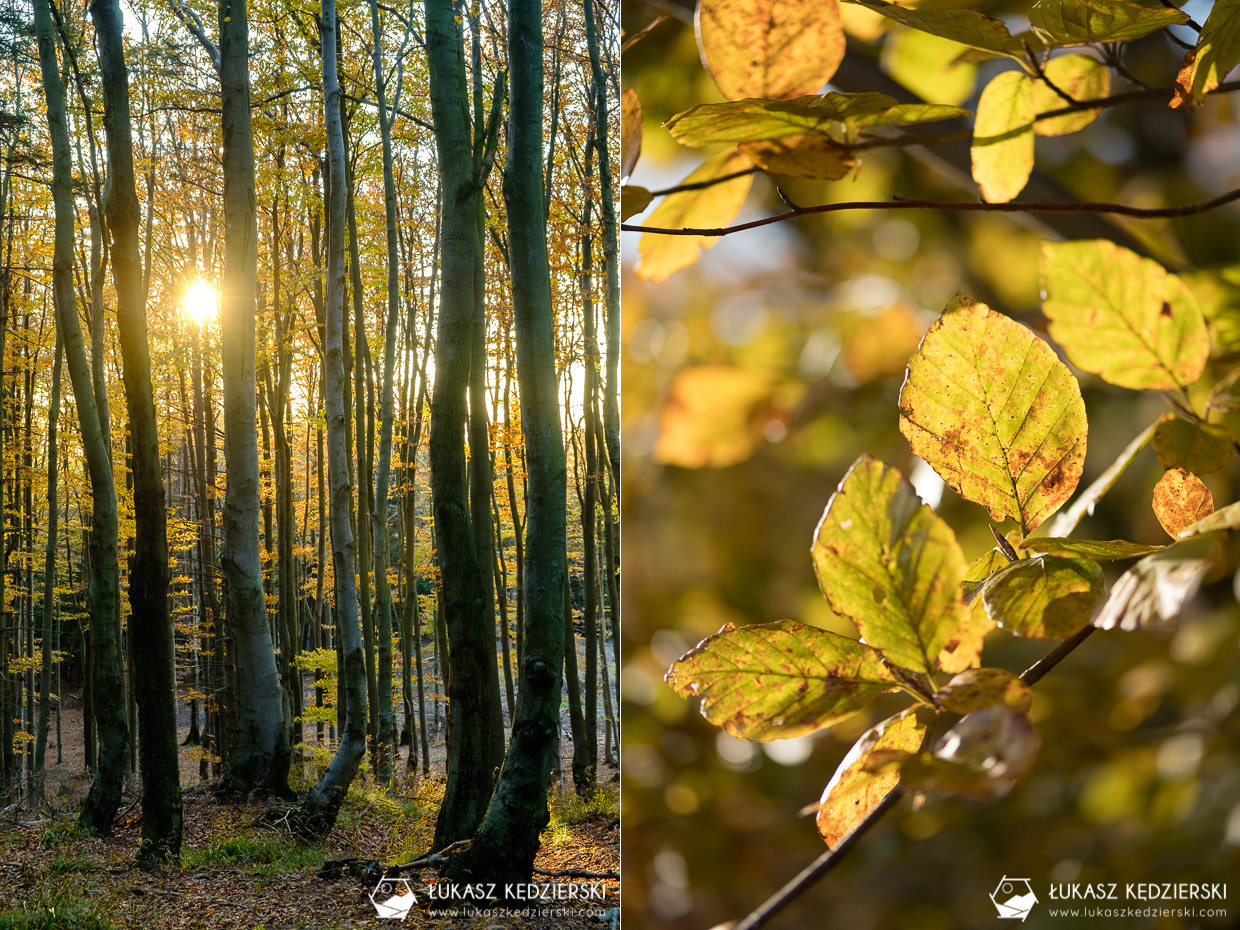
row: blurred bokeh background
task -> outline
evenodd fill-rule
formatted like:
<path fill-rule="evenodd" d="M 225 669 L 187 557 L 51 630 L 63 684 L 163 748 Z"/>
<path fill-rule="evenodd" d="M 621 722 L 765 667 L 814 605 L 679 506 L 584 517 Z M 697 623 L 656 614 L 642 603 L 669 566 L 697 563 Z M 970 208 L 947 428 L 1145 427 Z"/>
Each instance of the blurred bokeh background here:
<path fill-rule="evenodd" d="M 878 211 L 813 217 L 724 238 L 696 264 L 657 284 L 635 274 L 637 234 L 623 234 L 624 436 L 623 822 L 624 918 L 628 927 L 704 930 L 747 913 L 824 849 L 811 818 L 797 813 L 814 802 L 854 738 L 901 703 L 899 698 L 809 739 L 757 744 L 727 738 L 662 683 L 668 664 L 721 625 L 793 619 L 856 635 L 820 598 L 808 556 L 812 532 L 832 491 L 853 459 L 868 451 L 901 468 L 955 529 L 970 559 L 993 546 L 983 510 L 962 500 L 910 456 L 897 427 L 897 397 L 907 356 L 955 290 L 963 289 L 1045 335 L 1039 304 L 1038 242 L 1056 230 L 1022 217 Z M 1128 927 L 1240 926 L 1240 614 L 1234 593 L 1240 546 L 1231 542 L 1172 634 L 1100 632 L 1037 686 L 1032 714 L 1044 744 L 1033 773 L 997 803 L 933 799 L 915 813 L 907 800 L 864 839 L 843 865 L 771 925 L 775 927 L 910 928 L 994 927 L 996 918 L 988 896 L 1003 875 L 1058 882 L 1231 881 L 1228 919 L 1139 918 L 1108 923 Z M 1191 202 L 1240 186 L 1240 95 L 1215 95 L 1195 114 L 1166 108 L 1163 98 L 1114 107 L 1082 133 L 1037 141 L 1037 170 L 1077 198 L 1155 206 Z M 675 184 L 701 162 L 704 153 L 679 147 L 659 125 L 683 108 L 722 99 L 698 60 L 690 9 L 669 0 L 625 0 L 622 25 L 629 36 L 660 15 L 668 18 L 623 56 L 623 82 L 641 97 L 646 135 L 632 182 L 653 189 Z M 932 101 L 973 106 L 977 91 L 1001 65 L 986 63 L 948 72 L 898 47 L 907 40 L 851 7 L 849 52 L 836 89 L 880 89 L 893 71 Z M 856 176 L 836 182 L 779 180 L 797 203 L 890 198 L 977 199 L 976 189 L 934 158 L 883 148 L 868 152 Z M 1179 220 L 1079 227 L 1109 232 L 1177 269 L 1240 269 L 1240 211 L 1233 207 Z M 1085 487 L 1142 428 L 1170 409 L 1160 394 L 1122 391 L 1079 372 L 1090 418 Z M 1148 447 L 1077 533 L 1086 538 L 1166 542 L 1148 503 L 1162 468 Z M 1239 364 L 1240 301 L 1222 273 L 1211 278 L 1215 357 L 1193 397 L 1201 405 L 1215 383 Z M 1132 45 L 1123 61 L 1133 76 L 1153 87 L 1170 87 L 1183 51 L 1159 35 Z M 1021 671 L 1050 648 L 996 631 L 987 639 L 984 664 Z M 781 210 L 770 179 L 758 176 L 741 219 Z M 1237 499 L 1235 460 L 1207 479 L 1219 506 Z M 1106 922 L 1052 918 L 1038 906 L 1026 927 L 1107 926 Z M 1018 30 L 1027 4 L 977 4 Z M 1194 1 L 1184 8 L 1201 23 L 1211 4 Z M 1221 420 L 1240 431 L 1240 415 Z"/>

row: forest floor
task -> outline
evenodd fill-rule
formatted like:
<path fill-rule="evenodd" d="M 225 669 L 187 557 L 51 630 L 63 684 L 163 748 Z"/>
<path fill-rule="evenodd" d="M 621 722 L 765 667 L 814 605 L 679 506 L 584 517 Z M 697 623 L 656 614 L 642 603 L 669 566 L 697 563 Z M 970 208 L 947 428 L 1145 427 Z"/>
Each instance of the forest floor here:
<path fill-rule="evenodd" d="M 185 824 L 181 866 L 141 871 L 134 864 L 141 833 L 141 810 L 136 795 L 127 791 L 114 835 L 104 840 L 86 835 L 75 826 L 76 809 L 89 786 L 81 761 L 81 707 L 66 706 L 62 723 L 65 763 L 49 767 L 46 799 L 38 812 L 13 807 L 0 814 L 0 930 L 108 930 L 121 927 L 188 928 L 379 928 L 390 926 L 531 930 L 607 928 L 619 905 L 619 881 L 535 875 L 535 882 L 601 887 L 604 900 L 546 902 L 527 911 L 486 911 L 465 916 L 427 912 L 428 890 L 438 877 L 433 870 L 407 873 L 418 903 L 403 921 L 378 920 L 364 884 L 356 877 L 320 878 L 315 874 L 327 860 L 354 858 L 387 866 L 411 861 L 428 850 L 444 785 L 442 760 L 433 756 L 430 775 L 407 778 L 390 793 L 378 790 L 364 773 L 351 788 L 335 828 L 324 842 L 312 845 L 295 842 L 283 828 L 265 824 L 266 804 L 220 804 L 199 777 L 196 747 L 182 746 L 182 780 Z M 534 867 L 548 871 L 577 870 L 594 873 L 619 872 L 618 785 L 615 767 L 601 768 L 598 793 L 587 801 L 570 794 L 557 795 Z M 565 739 L 565 772 L 571 747 Z"/>

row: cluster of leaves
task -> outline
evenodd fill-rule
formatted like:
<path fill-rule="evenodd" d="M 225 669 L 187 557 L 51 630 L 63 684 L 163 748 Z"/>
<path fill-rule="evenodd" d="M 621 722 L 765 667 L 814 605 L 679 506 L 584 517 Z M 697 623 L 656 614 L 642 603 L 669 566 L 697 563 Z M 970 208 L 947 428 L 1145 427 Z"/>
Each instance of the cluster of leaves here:
<path fill-rule="evenodd" d="M 858 167 L 863 148 L 923 141 L 924 135 L 893 132 L 893 128 L 972 117 L 971 173 L 985 202 L 1009 203 L 1025 188 L 1033 168 L 1035 136 L 1062 136 L 1083 129 L 1098 116 L 1111 90 L 1111 63 L 1118 62 L 1117 46 L 1191 20 L 1179 9 L 1127 0 L 1038 0 L 1029 11 L 1030 29 L 1013 35 L 1005 23 L 973 9 L 909 8 L 881 0 L 845 0 L 904 28 L 893 37 L 892 72 L 911 87 L 948 72 L 965 80 L 956 88 L 935 88 L 961 102 L 971 94 L 977 62 L 1006 57 L 1019 66 L 995 75 L 980 93 L 975 113 L 945 104 L 901 103 L 881 93 L 818 93 L 836 73 L 845 51 L 845 23 L 838 0 L 701 0 L 698 5 L 698 43 L 703 63 L 726 101 L 692 107 L 663 124 L 677 142 L 692 147 L 725 145 L 671 190 L 645 220 L 646 227 L 700 229 L 725 227 L 741 210 L 758 169 L 780 176 L 836 180 Z M 1196 108 L 1240 60 L 1240 0 L 1218 0 L 1184 58 L 1169 105 Z M 708 237 L 646 235 L 640 240 L 638 276 L 658 282 L 691 263 L 713 242 Z M 643 129 L 641 103 L 630 88 L 622 99 L 622 177 L 631 174 L 639 156 Z M 637 185 L 622 188 L 622 215 L 626 219 L 647 209 L 657 194 Z M 1074 52 L 1050 57 L 1055 50 L 1090 46 L 1103 58 Z"/>
<path fill-rule="evenodd" d="M 899 400 L 900 428 L 912 448 L 962 497 L 987 509 L 998 546 L 969 564 L 950 526 L 925 504 L 898 470 L 866 454 L 856 461 L 841 482 L 818 524 L 811 554 L 819 585 L 832 611 L 855 624 L 860 640 L 792 621 L 721 629 L 672 665 L 666 680 L 679 695 L 700 698 L 702 715 L 736 737 L 765 740 L 803 736 L 853 716 L 884 692 L 903 691 L 915 703 L 864 733 L 841 763 L 819 802 L 818 827 L 826 843 L 836 845 L 898 784 L 916 792 L 991 798 L 1003 796 L 1032 765 L 1040 740 L 1027 715 L 1033 699 L 1026 681 L 1009 670 L 982 666 L 983 637 L 997 626 L 1014 635 L 1054 643 L 1072 638 L 1089 628 L 1153 629 L 1171 625 L 1195 591 L 1227 532 L 1240 526 L 1240 502 L 1217 511 L 1200 475 L 1224 466 L 1237 442 L 1228 430 L 1194 410 L 1187 391 L 1204 373 L 1209 350 L 1206 319 L 1190 287 L 1157 264 L 1104 241 L 1079 241 L 1045 246 L 1043 276 L 1050 332 L 1076 367 L 1127 389 L 1165 391 L 1179 411 L 1146 428 L 1112 466 L 1060 514 L 1082 477 L 1087 437 L 1086 409 L 1076 377 L 1051 346 L 1028 328 L 962 294 L 951 302 L 909 361 Z M 1152 492 L 1152 508 L 1173 542 L 1167 545 L 1070 537 L 1082 515 L 1107 491 L 1142 446 L 1152 441 L 1165 473 Z M 1099 563 L 1138 559 L 1109 589 Z M 1226 406 L 1231 377 L 1214 388 L 1209 404 Z"/>

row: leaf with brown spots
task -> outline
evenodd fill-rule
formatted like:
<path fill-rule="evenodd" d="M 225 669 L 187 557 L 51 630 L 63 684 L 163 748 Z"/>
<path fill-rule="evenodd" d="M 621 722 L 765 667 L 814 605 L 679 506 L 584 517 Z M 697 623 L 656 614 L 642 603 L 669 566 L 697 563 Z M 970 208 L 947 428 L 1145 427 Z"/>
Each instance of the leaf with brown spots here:
<path fill-rule="evenodd" d="M 1154 488 L 1152 507 L 1163 529 L 1174 539 L 1178 537 L 1183 530 L 1212 514 L 1215 510 L 1211 493 L 1201 479 L 1182 468 L 1168 470 Z"/>
<path fill-rule="evenodd" d="M 1006 669 L 992 668 L 978 668 L 965 671 L 955 677 L 940 691 L 934 695 L 935 701 L 947 710 L 962 715 L 990 706 L 999 705 L 1010 707 L 1021 713 L 1027 713 L 1032 703 L 1032 693 L 1027 685 L 1014 673 Z"/>
<path fill-rule="evenodd" d="M 1175 95 L 1168 106 L 1176 108 L 1187 102 L 1192 110 L 1202 103 L 1206 94 L 1218 87 L 1227 74 L 1240 62 L 1240 0 L 1217 0 L 1212 7 L 1198 37 L 1196 46 L 1185 54 L 1175 85 Z"/>
<path fill-rule="evenodd" d="M 702 716 L 735 737 L 764 741 L 802 736 L 841 721 L 867 706 L 880 692 L 896 686 L 896 680 L 873 648 L 854 639 L 791 621 L 736 627 L 728 624 L 673 664 L 665 678 L 670 687 L 684 698 L 700 696 Z"/>
<path fill-rule="evenodd" d="M 1192 385 L 1202 374 L 1209 352 L 1209 339 L 1203 314 L 1192 291 L 1159 264 L 1103 239 L 1043 244 L 1044 313 L 1050 320 L 1050 334 L 1065 350 L 1074 365 L 1124 388 L 1165 390 Z"/>
<path fill-rule="evenodd" d="M 994 521 L 1013 516 L 1025 534 L 1040 524 L 1069 498 L 1082 475 L 1087 429 L 1084 404 L 1076 380 L 1050 347 L 1024 326 L 961 294 L 926 334 L 917 353 L 912 357 L 900 396 L 900 427 L 914 453 L 928 462 L 949 485 L 967 499 L 986 507 Z"/>
<path fill-rule="evenodd" d="M 964 557 L 949 526 L 919 499 L 909 482 L 897 471 L 868 454 L 856 460 L 828 504 L 816 531 L 812 554 L 819 585 L 833 611 L 853 621 L 866 641 L 894 664 L 928 674 L 936 668 L 941 651 L 958 638 L 963 627 L 965 607 L 960 597 L 965 568 Z"/>
<path fill-rule="evenodd" d="M 757 166 L 770 173 L 787 176 L 816 179 L 837 180 L 844 177 L 854 166 L 855 160 L 849 148 L 821 135 L 804 135 L 775 140 L 741 142 L 737 148 Z"/>
<path fill-rule="evenodd" d="M 875 754 L 914 753 L 920 749 L 925 735 L 925 726 L 919 722 L 914 710 L 910 709 L 885 720 L 862 735 L 841 762 L 823 792 L 817 816 L 817 826 L 820 834 L 829 847 L 835 847 L 866 817 L 899 782 L 900 778 L 898 771 L 887 770 L 876 772 L 868 770 L 868 764 Z"/>
<path fill-rule="evenodd" d="M 726 99 L 752 97 L 783 98 L 812 93 L 822 87 L 835 74 L 846 48 L 838 0 L 699 0 L 696 18 L 698 42 L 703 62 Z"/>
<path fill-rule="evenodd" d="M 1040 556 L 1016 562 L 994 576 L 983 590 L 983 601 L 988 614 L 1005 630 L 1030 639 L 1057 641 L 1068 638 L 1089 624 L 1095 610 L 1105 597 L 1105 585 L 1100 567 L 1094 561 L 1053 556 Z"/>
<path fill-rule="evenodd" d="M 1198 475 L 1209 474 L 1220 469 L 1230 460 L 1236 439 L 1224 425 L 1192 421 L 1166 413 L 1156 428 L 1153 444 L 1160 463 L 1164 469 L 1181 468 Z"/>

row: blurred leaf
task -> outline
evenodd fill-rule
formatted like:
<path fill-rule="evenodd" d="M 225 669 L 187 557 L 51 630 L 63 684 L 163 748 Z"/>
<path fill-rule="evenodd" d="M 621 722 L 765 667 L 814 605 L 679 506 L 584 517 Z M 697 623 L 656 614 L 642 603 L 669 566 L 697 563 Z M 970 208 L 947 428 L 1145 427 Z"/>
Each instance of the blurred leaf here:
<path fill-rule="evenodd" d="M 630 88 L 624 90 L 621 97 L 621 179 L 630 176 L 640 155 L 643 128 L 642 119 L 642 109 L 637 93 Z"/>
<path fill-rule="evenodd" d="M 1035 554 L 1044 554 L 1073 556 L 1102 561 L 1121 560 L 1140 557 L 1162 550 L 1166 546 L 1135 543 L 1123 540 L 1100 541 L 1068 538 L 1030 537 L 1020 544 L 1021 548 Z"/>
<path fill-rule="evenodd" d="M 1050 320 L 1050 335 L 1063 346 L 1073 364 L 1119 386 L 1134 389 L 1170 389 L 1192 385 L 1202 374 L 1210 348 L 1204 320 L 1193 294 L 1159 264 L 1103 239 L 1043 244 L 1044 312 Z"/>
<path fill-rule="evenodd" d="M 899 773 L 892 771 L 875 773 L 865 770 L 872 753 L 918 751 L 924 739 L 925 726 L 918 721 L 914 710 L 910 709 L 885 720 L 864 733 L 854 744 L 839 765 L 825 788 L 819 804 L 817 826 L 820 834 L 828 846 L 834 848 L 868 815 L 899 782 Z"/>
<path fill-rule="evenodd" d="M 1092 513 L 1097 502 L 1106 494 L 1128 467 L 1139 452 L 1148 444 L 1154 433 L 1156 424 L 1150 424 L 1130 442 L 1110 466 L 1082 492 L 1067 510 L 1058 515 L 1048 528 L 1047 537 L 1064 537 L 1073 532 L 1086 513 Z"/>
<path fill-rule="evenodd" d="M 1034 164 L 1034 106 L 1033 85 L 1028 76 L 1019 71 L 1006 71 L 993 78 L 983 91 L 978 102 L 971 149 L 972 175 L 986 201 L 994 203 L 1010 202 L 1025 187 Z"/>
<path fill-rule="evenodd" d="M 1240 266 L 1229 265 L 1219 268 L 1186 272 L 1179 275 L 1181 282 L 1191 290 L 1207 323 L 1212 344 L 1217 354 L 1226 354 L 1240 351 Z"/>
<path fill-rule="evenodd" d="M 850 372 L 858 381 L 863 382 L 902 372 L 909 357 L 916 349 L 924 332 L 924 325 L 915 311 L 905 302 L 897 301 L 872 318 L 868 319 L 848 336 L 843 345 L 843 356 Z"/>
<path fill-rule="evenodd" d="M 651 192 L 643 187 L 631 185 L 622 185 L 621 192 L 621 215 L 622 221 L 640 213 L 648 207 L 653 198 Z"/>
<path fill-rule="evenodd" d="M 1161 551 L 1143 559 L 1116 581 L 1105 604 L 1093 623 L 1098 628 L 1132 630 L 1165 628 L 1174 624 L 1187 600 L 1195 593 L 1205 572 L 1219 549 L 1221 534 L 1209 533 L 1181 540 Z"/>
<path fill-rule="evenodd" d="M 790 97 L 810 93 L 822 87 L 834 74 L 844 56 L 845 40 L 837 0 L 699 0 L 697 12 L 698 40 L 704 64 L 727 99 L 751 97 Z"/>
<path fill-rule="evenodd" d="M 1212 391 L 1208 406 L 1214 409 L 1226 412 L 1233 412 L 1240 411 L 1240 368 L 1239 366 L 1218 382 Z"/>
<path fill-rule="evenodd" d="M 845 176 L 855 164 L 855 160 L 849 148 L 821 135 L 804 135 L 772 140 L 764 140 L 740 143 L 737 148 L 757 166 L 773 174 L 806 178 L 836 180 Z"/>
<path fill-rule="evenodd" d="M 1155 430 L 1153 445 L 1160 463 L 1164 469 L 1181 468 L 1198 475 L 1209 474 L 1221 468 L 1230 460 L 1235 442 L 1233 435 L 1224 425 L 1196 422 L 1169 414 L 1162 417 Z"/>
<path fill-rule="evenodd" d="M 976 65 L 959 61 L 960 56 L 968 47 L 957 42 L 915 29 L 894 30 L 888 37 L 883 50 L 883 66 L 892 78 L 929 103 L 960 105 L 972 95 L 977 75 Z"/>
<path fill-rule="evenodd" d="M 669 194 L 647 218 L 645 225 L 664 228 L 715 228 L 728 224 L 741 209 L 752 184 L 752 175 L 744 175 L 707 187 Z M 678 236 L 643 234 L 638 246 L 640 262 L 636 269 L 638 277 L 651 282 L 662 282 L 674 273 L 696 261 L 701 251 L 712 248 L 718 237 Z M 685 179 L 681 184 L 694 184 L 709 181 L 751 168 L 750 161 L 734 149 L 714 155 Z"/>
<path fill-rule="evenodd" d="M 1027 715 L 1009 707 L 993 706 L 968 714 L 937 743 L 932 755 L 921 754 L 907 759 L 901 767 L 901 778 L 908 788 L 925 792 L 991 799 L 1005 796 L 1014 784 L 1030 770 L 1040 747 L 1040 740 Z"/>
<path fill-rule="evenodd" d="M 1032 703 L 1032 691 L 1015 673 L 1005 669 L 991 668 L 977 668 L 965 671 L 951 679 L 945 687 L 934 695 L 936 702 L 949 711 L 964 715 L 989 706 L 1000 705 L 1010 707 L 1020 713 L 1027 713 Z"/>
<path fill-rule="evenodd" d="M 997 54 L 1008 54 L 1012 52 L 1010 31 L 1003 22 L 970 9 L 910 9 L 880 0 L 847 0 L 856 3 L 912 28 L 968 46 Z"/>
<path fill-rule="evenodd" d="M 933 672 L 941 650 L 962 633 L 965 609 L 959 595 L 965 567 L 963 556 L 949 526 L 918 498 L 911 485 L 899 472 L 868 454 L 856 460 L 828 504 L 817 529 L 812 554 L 819 585 L 833 611 L 853 621 L 867 643 L 880 651 L 890 662 L 918 672 Z"/>
<path fill-rule="evenodd" d="M 1216 88 L 1233 68 L 1240 63 L 1240 0 L 1216 0 L 1211 9 L 1198 37 L 1197 45 L 1185 54 L 1176 82 L 1176 92 L 1169 106 L 1176 108 L 1187 102 L 1191 110 L 1200 105 L 1207 93 Z"/>
<path fill-rule="evenodd" d="M 776 392 L 781 380 L 766 370 L 720 364 L 703 364 L 684 367 L 677 371 L 668 389 L 660 411 L 660 432 L 654 455 L 657 461 L 686 468 L 725 467 L 746 460 L 763 439 L 763 430 L 776 411 Z"/>
<path fill-rule="evenodd" d="M 1167 471 L 1155 486 L 1153 493 L 1153 510 L 1164 530 L 1174 539 L 1186 528 L 1204 519 L 1215 511 L 1212 494 L 1200 478 L 1182 468 L 1174 468 Z"/>
<path fill-rule="evenodd" d="M 1089 624 L 1095 610 L 1105 597 L 1105 586 L 1101 569 L 1094 561 L 1048 556 L 1019 560 L 999 572 L 983 589 L 983 601 L 988 614 L 1005 630 L 1030 639 L 1058 641 L 1068 638 Z"/>
<path fill-rule="evenodd" d="M 1064 107 L 1066 103 L 1047 82 L 1077 101 L 1105 98 L 1110 92 L 1110 72 L 1108 67 L 1096 58 L 1075 54 L 1070 54 L 1048 60 L 1043 69 L 1046 80 L 1038 79 L 1033 82 L 1033 109 L 1035 114 L 1050 112 Z M 1053 136 L 1075 132 L 1090 124 L 1101 112 L 1101 107 L 1036 122 L 1033 129 L 1038 135 Z"/>
<path fill-rule="evenodd" d="M 900 427 L 915 454 L 926 460 L 962 496 L 987 508 L 995 521 L 1014 516 L 1025 533 L 1039 525 L 1070 497 L 1080 478 L 1084 462 L 1087 430 L 1084 404 L 1075 378 L 1047 344 L 1022 325 L 961 294 L 929 330 L 911 361 L 900 397 Z"/>
<path fill-rule="evenodd" d="M 864 708 L 881 692 L 897 684 L 875 650 L 856 640 L 792 621 L 747 626 L 738 630 L 729 623 L 673 664 L 665 678 L 670 687 L 682 697 L 700 696 L 702 716 L 737 738 L 769 740 L 801 736 L 835 724 Z"/>
<path fill-rule="evenodd" d="M 1084 45 L 1099 42 L 1115 42 L 1136 39 L 1171 25 L 1181 25 L 1188 22 L 1188 16 L 1178 10 L 1146 5 L 1132 0 L 1039 0 L 1030 11 L 1029 17 L 1032 28 L 1055 45 Z"/>

